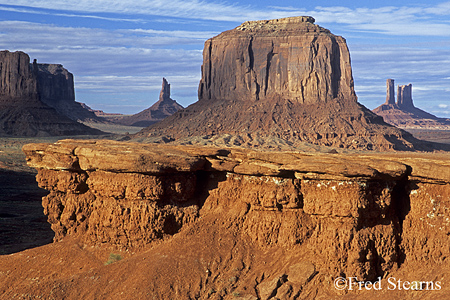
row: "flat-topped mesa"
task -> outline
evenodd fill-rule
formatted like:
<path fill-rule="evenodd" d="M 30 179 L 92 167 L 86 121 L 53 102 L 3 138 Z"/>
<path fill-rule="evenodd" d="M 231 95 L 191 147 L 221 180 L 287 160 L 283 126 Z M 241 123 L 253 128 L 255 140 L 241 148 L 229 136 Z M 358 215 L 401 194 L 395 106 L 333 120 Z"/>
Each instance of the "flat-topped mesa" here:
<path fill-rule="evenodd" d="M 199 85 L 199 100 L 219 99 L 224 100 L 243 100 L 286 99 L 308 104 L 327 102 L 336 98 L 350 99 L 356 103 L 356 96 L 354 90 L 349 51 L 344 38 L 331 34 L 330 31 L 314 24 L 314 17 L 293 17 L 281 19 L 246 22 L 234 29 L 225 32 L 206 41 L 203 55 L 202 78 Z"/>
<path fill-rule="evenodd" d="M 20 51 L 14 52 L 0 51 L 0 135 L 31 136 L 66 135 L 99 134 L 99 130 L 93 129 L 74 121 L 53 103 L 64 103 L 65 111 L 70 115 L 74 115 L 76 104 L 74 100 L 73 78 L 70 73 L 60 65 L 44 64 L 38 64 L 36 60 L 30 64 L 30 57 L 25 53 Z M 78 105 L 79 110 L 89 112 Z"/>
<path fill-rule="evenodd" d="M 97 118 L 94 113 L 84 108 L 78 103 L 75 100 L 74 75 L 66 69 L 60 64 L 49 64 L 37 63 L 36 58 L 33 63 L 33 69 L 36 73 L 38 82 L 39 99 L 47 105 L 53 108 L 59 113 L 73 120 L 96 120 L 101 122 L 102 120 Z"/>
<path fill-rule="evenodd" d="M 41 101 L 53 107 L 55 103 L 60 101 L 69 102 L 75 102 L 74 78 L 72 73 L 71 73 L 60 64 L 39 64 L 35 58 L 33 65 L 36 65 L 38 69 L 37 71 L 39 85 L 38 85 Z"/>
<path fill-rule="evenodd" d="M 188 139 L 192 142 L 203 136 L 212 143 L 230 143 L 232 135 L 233 145 L 245 145 L 249 147 L 268 147 L 273 142 L 278 145 L 289 145 L 295 148 L 304 143 L 352 149 L 397 150 L 427 149 L 409 134 L 387 125 L 379 118 L 357 102 L 352 75 L 349 51 L 344 38 L 334 35 L 327 30 L 315 24 L 312 17 L 298 17 L 282 19 L 246 22 L 236 28 L 222 33 L 206 41 L 203 56 L 202 74 L 198 92 L 199 101 L 167 118 L 144 129 L 134 136 L 139 139 L 158 139 L 163 136 L 165 140 Z"/>

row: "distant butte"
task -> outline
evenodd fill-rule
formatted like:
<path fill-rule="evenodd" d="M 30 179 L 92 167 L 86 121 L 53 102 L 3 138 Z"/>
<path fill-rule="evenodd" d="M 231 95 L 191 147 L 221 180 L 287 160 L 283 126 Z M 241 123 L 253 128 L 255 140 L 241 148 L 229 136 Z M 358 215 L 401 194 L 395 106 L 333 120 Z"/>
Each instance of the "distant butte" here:
<path fill-rule="evenodd" d="M 29 56 L 23 52 L 0 51 L 0 136 L 50 136 L 73 135 L 101 134 L 102 132 L 79 123 L 66 115 L 76 104 L 73 98 L 73 81 L 66 70 L 60 65 L 46 65 L 38 64 L 35 60 L 31 65 Z M 80 105 L 78 113 L 82 110 Z M 86 114 L 90 113 L 86 109 Z"/>
<path fill-rule="evenodd" d="M 166 136 L 168 140 L 201 137 L 202 141 L 218 139 L 234 140 L 233 145 L 256 147 L 264 147 L 270 141 L 293 146 L 303 142 L 318 145 L 350 149 L 396 150 L 412 150 L 421 148 L 422 144 L 408 133 L 385 123 L 382 119 L 358 103 L 354 87 L 349 51 L 344 38 L 333 34 L 328 30 L 316 25 L 313 17 L 294 17 L 281 19 L 245 22 L 234 29 L 226 31 L 206 41 L 203 53 L 202 75 L 199 85 L 197 102 L 160 122 L 142 130 L 135 137 L 142 140 Z"/>
<path fill-rule="evenodd" d="M 404 85 L 398 85 L 397 90 L 397 102 L 395 102 L 394 79 L 387 79 L 387 93 L 386 102 L 373 110 L 373 112 L 382 117 L 383 117 L 384 121 L 399 128 L 410 129 L 446 129 L 450 130 L 450 119 L 439 118 L 414 106 L 412 96 L 412 84 Z"/>
<path fill-rule="evenodd" d="M 38 63 L 35 59 L 32 65 L 35 65 L 37 69 L 38 89 L 41 101 L 53 108 L 59 113 L 75 121 L 102 121 L 102 119 L 98 118 L 93 112 L 85 108 L 79 103 L 75 101 L 75 91 L 73 74 L 71 73 L 60 64 L 46 64 Z"/>
<path fill-rule="evenodd" d="M 151 106 L 151 107 L 131 116 L 124 117 L 114 120 L 114 122 L 125 125 L 137 126 L 141 127 L 145 127 L 160 121 L 169 116 L 184 108 L 174 100 L 170 98 L 170 85 L 164 77 L 162 83 L 162 88 L 160 92 L 159 100 Z"/>

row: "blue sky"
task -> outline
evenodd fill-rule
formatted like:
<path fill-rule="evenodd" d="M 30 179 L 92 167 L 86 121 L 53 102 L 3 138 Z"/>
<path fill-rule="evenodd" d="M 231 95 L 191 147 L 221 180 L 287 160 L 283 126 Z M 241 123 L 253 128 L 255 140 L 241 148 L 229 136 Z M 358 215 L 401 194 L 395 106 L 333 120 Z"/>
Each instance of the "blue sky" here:
<path fill-rule="evenodd" d="M 23 51 L 42 63 L 62 63 L 75 77 L 76 100 L 107 112 L 135 113 L 149 107 L 158 99 L 162 77 L 166 77 L 171 84 L 172 97 L 185 107 L 196 101 L 204 41 L 247 20 L 268 19 L 304 15 L 313 16 L 318 24 L 345 38 L 350 49 L 355 87 L 360 103 L 372 109 L 385 102 L 386 78 L 394 78 L 396 84 L 413 84 L 413 99 L 416 106 L 442 117 L 450 117 L 450 1 L 348 1 L 325 1 L 249 0 L 245 1 L 175 0 L 80 0 L 76 1 L 56 0 L 0 0 L 0 50 Z"/>

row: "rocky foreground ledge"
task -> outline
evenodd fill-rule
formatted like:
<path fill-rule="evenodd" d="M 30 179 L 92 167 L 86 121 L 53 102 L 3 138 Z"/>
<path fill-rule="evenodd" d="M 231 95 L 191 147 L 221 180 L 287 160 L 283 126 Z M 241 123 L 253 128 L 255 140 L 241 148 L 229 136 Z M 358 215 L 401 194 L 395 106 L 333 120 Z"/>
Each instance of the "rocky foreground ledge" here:
<path fill-rule="evenodd" d="M 342 292 L 333 288 L 332 280 L 340 276 L 371 280 L 401 271 L 403 265 L 419 265 L 432 269 L 446 265 L 450 252 L 450 153 L 346 154 L 254 151 L 249 149 L 159 145 L 99 140 L 63 140 L 53 144 L 28 144 L 23 147 L 28 165 L 37 169 L 39 186 L 51 191 L 42 201 L 57 242 L 70 235 L 86 245 L 106 244 L 136 251 L 148 251 L 154 245 L 170 245 L 160 266 L 174 271 L 152 279 L 152 292 L 165 290 L 164 296 L 174 299 L 180 295 L 192 295 L 206 299 L 238 293 L 248 299 L 293 299 L 300 296 Z M 184 272 L 199 278 L 180 280 L 178 275 Z M 162 247 L 157 249 L 153 256 L 161 255 Z M 206 244 L 200 247 L 194 241 L 201 241 Z"/>

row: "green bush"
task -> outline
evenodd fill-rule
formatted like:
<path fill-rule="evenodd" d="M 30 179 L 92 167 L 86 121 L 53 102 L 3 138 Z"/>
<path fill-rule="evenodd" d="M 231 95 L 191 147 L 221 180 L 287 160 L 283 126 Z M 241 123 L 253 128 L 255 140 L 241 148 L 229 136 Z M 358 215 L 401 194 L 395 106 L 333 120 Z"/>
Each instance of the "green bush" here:
<path fill-rule="evenodd" d="M 105 265 L 109 265 L 110 264 L 118 261 L 122 259 L 121 255 L 120 254 L 116 254 L 112 253 L 109 256 L 109 257 L 106 263 L 105 264 Z"/>

